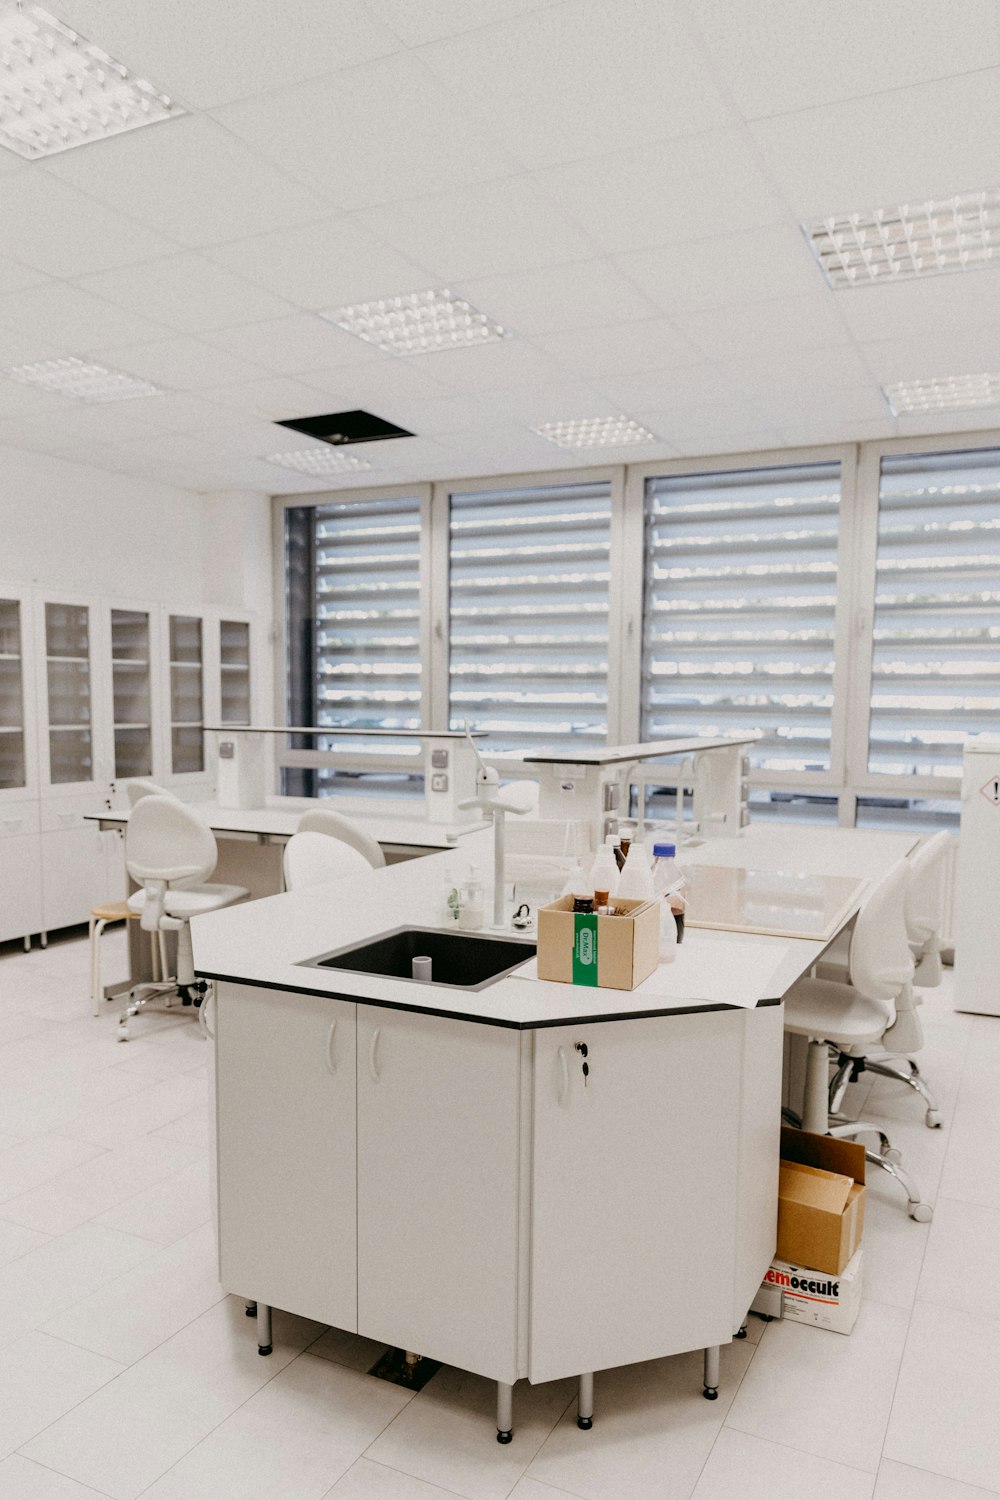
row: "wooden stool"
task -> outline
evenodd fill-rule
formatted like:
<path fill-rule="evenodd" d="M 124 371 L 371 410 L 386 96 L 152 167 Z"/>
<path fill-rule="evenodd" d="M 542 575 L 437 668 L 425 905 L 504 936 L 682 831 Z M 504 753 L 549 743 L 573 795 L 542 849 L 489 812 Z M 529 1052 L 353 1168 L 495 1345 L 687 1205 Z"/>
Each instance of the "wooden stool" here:
<path fill-rule="evenodd" d="M 100 1016 L 103 994 L 100 979 L 100 938 L 106 926 L 113 922 L 140 919 L 140 914 L 130 909 L 125 901 L 100 904 L 91 909 L 89 924 L 92 1011 L 95 1017 Z M 152 972 L 154 983 L 166 974 L 166 965 L 163 933 L 152 936 Z"/>

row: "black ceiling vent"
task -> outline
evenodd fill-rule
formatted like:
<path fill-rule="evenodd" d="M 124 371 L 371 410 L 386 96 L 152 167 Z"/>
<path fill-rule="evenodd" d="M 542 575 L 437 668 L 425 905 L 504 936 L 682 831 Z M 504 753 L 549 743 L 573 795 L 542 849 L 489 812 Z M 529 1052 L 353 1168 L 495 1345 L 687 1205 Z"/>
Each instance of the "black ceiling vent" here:
<path fill-rule="evenodd" d="M 276 424 L 336 446 L 344 446 L 374 441 L 415 436 L 412 433 L 361 409 L 342 412 L 280 421 Z"/>

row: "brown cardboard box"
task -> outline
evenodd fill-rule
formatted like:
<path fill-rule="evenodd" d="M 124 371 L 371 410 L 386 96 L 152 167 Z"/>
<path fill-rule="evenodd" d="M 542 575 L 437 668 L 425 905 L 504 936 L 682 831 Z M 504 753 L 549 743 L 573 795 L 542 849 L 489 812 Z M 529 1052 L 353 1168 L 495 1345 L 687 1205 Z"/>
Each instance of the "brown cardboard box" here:
<path fill-rule="evenodd" d="M 781 1133 L 781 1154 L 776 1258 L 839 1276 L 860 1244 L 863 1229 L 865 1192 L 865 1158 L 863 1145 L 783 1127 Z"/>
<path fill-rule="evenodd" d="M 659 961 L 659 903 L 617 899 L 612 904 L 625 911 L 625 915 L 603 916 L 573 913 L 573 896 L 566 896 L 540 909 L 538 914 L 537 971 L 539 979 L 627 990 L 634 989 L 656 969 Z"/>

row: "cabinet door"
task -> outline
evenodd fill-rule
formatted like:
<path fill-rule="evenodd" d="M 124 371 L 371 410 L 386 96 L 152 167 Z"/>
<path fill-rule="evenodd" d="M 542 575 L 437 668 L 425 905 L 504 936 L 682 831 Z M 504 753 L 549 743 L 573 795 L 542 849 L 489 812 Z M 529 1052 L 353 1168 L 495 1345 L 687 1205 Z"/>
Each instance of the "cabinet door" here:
<path fill-rule="evenodd" d="M 41 883 L 41 849 L 37 829 L 25 834 L 15 831 L 10 834 L 0 826 L 0 942 L 43 931 Z M 0 808 L 0 824 L 7 820 L 14 830 L 23 822 L 16 807 Z M 34 817 L 37 824 L 37 804 Z"/>
<path fill-rule="evenodd" d="M 38 622 L 39 697 L 44 709 L 41 755 L 43 789 L 61 791 L 96 789 L 96 783 L 110 780 L 110 756 L 106 753 L 108 737 L 100 702 L 100 682 L 95 673 L 95 608 L 85 599 L 64 597 L 40 599 Z"/>
<path fill-rule="evenodd" d="M 155 756 L 154 705 L 155 617 L 148 607 L 112 604 L 108 607 L 106 625 L 106 645 L 110 675 L 112 762 L 114 779 L 155 778 L 159 771 Z"/>
<path fill-rule="evenodd" d="M 28 596 L 0 589 L 0 801 L 22 801 L 25 797 L 37 795 L 35 728 L 35 684 L 32 667 L 32 616 Z"/>
<path fill-rule="evenodd" d="M 219 983 L 215 1016 L 220 1276 L 229 1291 L 351 1331 L 357 1329 L 355 1006 L 328 998 Z"/>
<path fill-rule="evenodd" d="M 543 1029 L 534 1034 L 529 1378 L 540 1381 L 639 1361 L 730 1340 L 732 1331 L 742 1016 L 736 1011 Z"/>
<path fill-rule="evenodd" d="M 359 1332 L 497 1380 L 513 1382 L 517 1375 L 518 1156 L 519 1129 L 519 1033 L 510 1030 L 432 1016 L 358 1006 L 358 1178 Z"/>
<path fill-rule="evenodd" d="M 41 841 L 43 929 L 48 931 L 88 922 L 92 907 L 107 900 L 107 860 L 103 838 L 94 823 L 84 824 L 80 813 L 74 809 L 63 809 L 58 802 L 43 808 L 43 819 L 66 818 L 66 827 L 42 831 Z"/>
<path fill-rule="evenodd" d="M 168 727 L 166 763 L 171 777 L 206 778 L 206 764 L 204 740 L 205 708 L 205 641 L 206 623 L 200 612 L 168 613 L 166 624 L 168 656 L 166 723 Z"/>

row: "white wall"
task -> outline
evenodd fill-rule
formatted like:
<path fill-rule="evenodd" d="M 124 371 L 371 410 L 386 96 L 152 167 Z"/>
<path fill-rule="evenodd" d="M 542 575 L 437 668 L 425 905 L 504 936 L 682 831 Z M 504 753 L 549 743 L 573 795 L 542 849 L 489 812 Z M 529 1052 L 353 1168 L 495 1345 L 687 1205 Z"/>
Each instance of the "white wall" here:
<path fill-rule="evenodd" d="M 270 619 L 272 591 L 269 500 L 251 492 L 201 495 L 46 456 L 0 447 L 0 579 L 9 584 L 42 584 L 88 594 L 109 594 L 144 600 L 192 605 L 212 603 L 257 610 L 265 622 Z"/>

